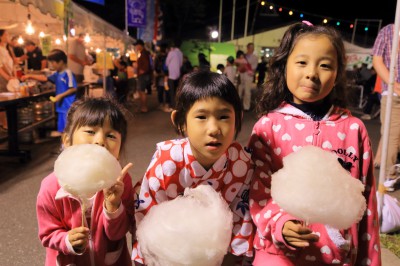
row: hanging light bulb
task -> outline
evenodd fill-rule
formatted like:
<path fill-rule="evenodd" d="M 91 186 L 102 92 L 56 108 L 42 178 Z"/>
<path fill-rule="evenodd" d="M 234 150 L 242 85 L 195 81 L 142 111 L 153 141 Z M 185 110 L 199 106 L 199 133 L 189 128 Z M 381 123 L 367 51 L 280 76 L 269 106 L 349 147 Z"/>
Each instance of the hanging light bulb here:
<path fill-rule="evenodd" d="M 17 40 L 18 44 L 22 45 L 24 42 L 23 38 L 20 36 L 19 37 Z"/>
<path fill-rule="evenodd" d="M 55 41 L 56 44 L 59 45 L 61 44 L 61 41 L 58 37 Z"/>
<path fill-rule="evenodd" d="M 89 43 L 91 39 L 89 35 L 90 34 L 86 34 L 84 38 L 84 41 L 87 43 Z"/>
<path fill-rule="evenodd" d="M 85 38 L 84 37 L 85 43 L 86 43 L 90 42 L 90 38 L 89 34 L 86 33 Z"/>
<path fill-rule="evenodd" d="M 70 31 L 71 36 L 75 36 L 76 33 L 75 28 L 71 28 Z"/>
<path fill-rule="evenodd" d="M 26 29 L 25 29 L 27 34 L 30 35 L 34 34 L 35 32 L 35 30 L 32 25 L 31 18 L 31 16 L 28 12 L 28 19 Z"/>
<path fill-rule="evenodd" d="M 39 34 L 39 37 L 42 38 L 46 35 L 45 34 L 42 30 Z"/>
<path fill-rule="evenodd" d="M 67 37 L 64 33 L 63 38 L 64 43 L 66 40 L 67 42 Z"/>

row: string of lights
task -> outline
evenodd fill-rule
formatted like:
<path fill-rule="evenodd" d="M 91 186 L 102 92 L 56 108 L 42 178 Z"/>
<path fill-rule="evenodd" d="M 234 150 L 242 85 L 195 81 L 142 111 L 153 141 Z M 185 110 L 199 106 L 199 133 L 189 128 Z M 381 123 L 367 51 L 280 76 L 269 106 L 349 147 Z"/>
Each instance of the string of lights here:
<path fill-rule="evenodd" d="M 268 14 L 277 14 L 286 15 L 295 19 L 297 17 L 299 21 L 304 20 L 308 20 L 314 24 L 318 24 L 331 25 L 338 27 L 350 29 L 354 29 L 356 24 L 362 28 L 365 32 L 369 31 L 371 26 L 376 27 L 380 27 L 381 20 L 375 19 L 367 19 L 359 20 L 355 19 L 352 21 L 346 19 L 324 16 L 317 14 L 294 9 L 290 7 L 285 6 L 266 1 L 259 1 L 262 8 L 260 12 L 264 12 Z"/>

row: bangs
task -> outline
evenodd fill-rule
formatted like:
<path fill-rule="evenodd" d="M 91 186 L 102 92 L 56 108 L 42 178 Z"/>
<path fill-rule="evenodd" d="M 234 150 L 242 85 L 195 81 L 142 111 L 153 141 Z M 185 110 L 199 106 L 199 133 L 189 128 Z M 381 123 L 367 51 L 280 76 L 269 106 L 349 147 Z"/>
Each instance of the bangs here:
<path fill-rule="evenodd" d="M 127 131 L 127 123 L 125 118 L 123 114 L 115 105 L 110 102 L 104 101 L 91 101 L 90 104 L 83 105 L 74 113 L 75 119 L 71 119 L 75 121 L 72 133 L 78 128 L 84 126 L 103 126 L 105 121 L 108 120 L 112 128 L 120 133 L 124 142 L 126 137 Z"/>

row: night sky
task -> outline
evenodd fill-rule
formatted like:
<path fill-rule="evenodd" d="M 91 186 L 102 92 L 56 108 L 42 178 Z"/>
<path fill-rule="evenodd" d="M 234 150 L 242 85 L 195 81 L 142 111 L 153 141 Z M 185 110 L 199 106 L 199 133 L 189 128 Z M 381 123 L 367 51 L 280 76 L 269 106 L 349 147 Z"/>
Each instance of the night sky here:
<path fill-rule="evenodd" d="M 250 6 L 248 28 L 248 35 L 255 33 L 278 26 L 287 24 L 294 21 L 301 21 L 300 13 L 303 13 L 305 19 L 310 21 L 315 24 L 321 24 L 323 17 L 328 17 L 332 19 L 332 24 L 340 29 L 344 36 L 351 36 L 352 30 L 349 26 L 355 19 L 359 19 L 357 30 L 357 34 L 364 38 L 365 45 L 369 47 L 368 39 L 374 39 L 378 30 L 378 22 L 372 20 L 382 20 L 382 26 L 394 22 L 394 18 L 397 0 L 381 0 L 378 2 L 374 2 L 363 0 L 332 0 L 328 1 L 318 0 L 275 0 L 265 1 L 267 4 L 263 7 L 260 5 L 256 11 L 257 0 L 250 0 Z M 124 0 L 105 0 L 105 7 L 81 0 L 73 0 L 117 27 L 121 29 L 125 29 Z M 184 32 L 183 38 L 207 38 L 206 27 L 218 27 L 219 9 L 220 0 L 204 0 L 205 6 L 206 16 L 202 19 L 202 23 L 192 24 L 188 25 Z M 232 6 L 233 0 L 223 0 L 222 33 L 222 41 L 230 39 L 231 34 Z M 235 38 L 242 37 L 244 33 L 245 13 L 247 0 L 236 0 L 236 7 Z M 277 6 L 283 8 L 282 12 L 277 12 L 274 17 L 268 8 L 270 2 Z M 174 33 L 174 25 L 170 24 L 172 26 L 167 29 L 166 35 Z M 129 28 L 130 34 L 135 37 L 135 29 Z M 294 15 L 289 17 L 288 13 L 289 9 L 294 10 Z M 363 33 L 365 27 L 369 27 L 369 32 Z M 339 26 L 335 25 L 338 21 L 342 24 Z M 356 6 L 356 8 L 347 6 L 351 2 L 351 6 Z"/>

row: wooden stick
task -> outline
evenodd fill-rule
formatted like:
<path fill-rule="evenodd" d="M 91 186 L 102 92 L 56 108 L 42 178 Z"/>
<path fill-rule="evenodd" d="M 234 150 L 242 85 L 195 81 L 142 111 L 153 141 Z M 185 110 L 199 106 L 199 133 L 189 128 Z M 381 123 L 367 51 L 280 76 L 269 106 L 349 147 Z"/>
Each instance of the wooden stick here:
<path fill-rule="evenodd" d="M 82 199 L 81 201 L 82 217 L 82 225 L 84 228 L 85 224 L 85 219 L 86 219 L 85 217 L 86 207 L 84 202 L 83 201 Z"/>

